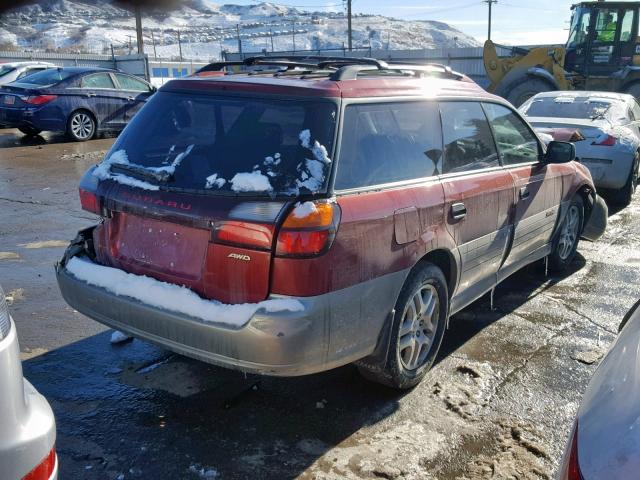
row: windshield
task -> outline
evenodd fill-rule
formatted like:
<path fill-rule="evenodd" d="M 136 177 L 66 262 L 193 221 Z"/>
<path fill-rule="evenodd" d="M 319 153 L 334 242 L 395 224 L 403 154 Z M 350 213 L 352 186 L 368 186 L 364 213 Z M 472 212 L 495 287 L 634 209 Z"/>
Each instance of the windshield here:
<path fill-rule="evenodd" d="M 624 104 L 620 102 L 615 102 L 607 99 L 591 97 L 561 96 L 556 97 L 551 97 L 535 98 L 524 104 L 520 109 L 523 114 L 529 117 L 553 117 L 560 118 L 593 119 L 608 117 L 613 105 L 621 107 L 613 110 L 624 109 Z"/>
<path fill-rule="evenodd" d="M 577 7 L 574 12 L 572 19 L 570 30 L 570 35 L 567 44 L 567 48 L 575 48 L 585 43 L 588 36 L 590 19 L 591 15 L 590 9 L 582 7 Z"/>
<path fill-rule="evenodd" d="M 55 84 L 73 75 L 75 73 L 70 71 L 61 69 L 53 68 L 34 73 L 29 75 L 23 79 L 20 80 L 20 83 L 25 83 L 43 86 L 47 86 Z"/>
<path fill-rule="evenodd" d="M 239 98 L 164 92 L 156 93 L 118 138 L 106 160 L 94 173 L 97 177 L 157 190 L 158 186 L 229 194 L 256 193 L 271 195 L 291 195 L 325 192 L 330 169 L 336 113 L 335 104 L 324 101 L 277 100 L 258 98 Z"/>
<path fill-rule="evenodd" d="M 4 76 L 11 72 L 15 71 L 15 67 L 7 66 L 6 65 L 0 67 L 0 77 Z"/>

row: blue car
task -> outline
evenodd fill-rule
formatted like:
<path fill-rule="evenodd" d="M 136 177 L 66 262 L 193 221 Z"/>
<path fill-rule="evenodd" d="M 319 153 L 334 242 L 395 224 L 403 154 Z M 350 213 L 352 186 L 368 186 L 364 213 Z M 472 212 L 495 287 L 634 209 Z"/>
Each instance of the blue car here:
<path fill-rule="evenodd" d="M 72 140 L 85 141 L 94 137 L 98 132 L 122 130 L 139 109 L 157 89 L 138 77 L 114 70 L 91 67 L 69 67 L 48 69 L 28 76 L 0 88 L 0 126 L 17 128 L 26 135 L 37 135 L 43 131 L 65 132 Z"/>

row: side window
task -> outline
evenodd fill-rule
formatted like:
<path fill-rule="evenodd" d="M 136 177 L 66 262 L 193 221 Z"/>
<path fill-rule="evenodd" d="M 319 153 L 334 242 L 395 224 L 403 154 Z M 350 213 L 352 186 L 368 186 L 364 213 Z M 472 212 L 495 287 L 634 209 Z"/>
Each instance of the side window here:
<path fill-rule="evenodd" d="M 475 170 L 499 165 L 497 152 L 488 121 L 479 102 L 444 102 L 440 105 L 444 143 L 444 164 L 441 173 L 451 173 Z"/>
<path fill-rule="evenodd" d="M 596 36 L 595 41 L 605 43 L 613 42 L 615 38 L 616 28 L 618 21 L 618 11 L 615 9 L 603 9 L 598 10 L 598 15 L 596 21 Z"/>
<path fill-rule="evenodd" d="M 100 73 L 96 74 L 88 75 L 82 78 L 81 87 L 84 88 L 95 88 L 114 89 L 115 87 L 112 81 L 110 76 L 106 73 Z"/>
<path fill-rule="evenodd" d="M 150 91 L 148 85 L 144 82 L 131 76 L 119 74 L 115 74 L 120 85 L 121 89 L 137 91 L 146 92 Z"/>
<path fill-rule="evenodd" d="M 422 178 L 438 174 L 441 167 L 442 155 L 442 143 L 440 122 L 437 105 L 433 102 L 411 102 L 362 105 L 352 105 L 347 107 L 344 116 L 344 124 L 342 142 L 335 183 L 335 189 L 348 189 Z"/>
<path fill-rule="evenodd" d="M 539 144 L 536 137 L 522 120 L 513 112 L 509 109 L 501 105 L 489 103 L 483 104 L 489 120 L 492 126 L 497 146 L 504 165 L 510 165 L 527 162 L 537 161 L 539 156 Z"/>
<path fill-rule="evenodd" d="M 629 9 L 624 11 L 624 14 L 621 27 L 620 40 L 622 42 L 628 42 L 633 39 L 635 42 L 636 35 L 633 35 L 632 28 L 633 30 L 633 24 L 634 10 Z"/>

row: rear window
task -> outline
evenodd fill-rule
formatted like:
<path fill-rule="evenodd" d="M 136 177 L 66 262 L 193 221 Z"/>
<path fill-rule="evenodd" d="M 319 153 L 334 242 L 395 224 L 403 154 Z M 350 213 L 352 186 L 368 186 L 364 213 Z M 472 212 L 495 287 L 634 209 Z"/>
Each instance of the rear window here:
<path fill-rule="evenodd" d="M 166 92 L 156 93 L 118 138 L 105 162 L 96 172 L 101 177 L 115 180 L 124 175 L 169 189 L 186 189 L 218 193 L 288 195 L 324 192 L 329 176 L 337 107 L 331 102 L 227 97 Z"/>
<path fill-rule="evenodd" d="M 11 72 L 15 71 L 15 67 L 7 66 L 6 65 L 0 67 L 0 77 L 4 76 Z"/>
<path fill-rule="evenodd" d="M 51 68 L 40 72 L 34 73 L 23 79 L 23 83 L 27 83 L 37 85 L 46 86 L 53 85 L 73 75 L 74 73 L 66 70 Z"/>
<path fill-rule="evenodd" d="M 523 105 L 520 110 L 525 115 L 529 117 L 548 117 L 565 118 L 588 119 L 602 118 L 609 115 L 612 105 L 612 101 L 607 99 L 572 96 L 560 96 L 556 97 L 546 97 L 533 99 Z"/>

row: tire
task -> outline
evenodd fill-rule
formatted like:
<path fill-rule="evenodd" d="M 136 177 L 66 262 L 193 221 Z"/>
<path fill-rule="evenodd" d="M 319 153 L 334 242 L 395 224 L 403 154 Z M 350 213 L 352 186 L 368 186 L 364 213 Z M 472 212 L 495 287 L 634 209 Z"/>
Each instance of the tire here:
<path fill-rule="evenodd" d="M 549 269 L 555 272 L 560 272 L 566 270 L 572 262 L 576 254 L 579 241 L 584 221 L 584 204 L 581 195 L 576 195 L 571 201 L 564 219 L 554 240 L 552 247 L 552 252 L 549 256 Z"/>
<path fill-rule="evenodd" d="M 549 83 L 541 79 L 533 77 L 527 77 L 509 89 L 505 96 L 506 99 L 516 107 L 520 107 L 524 102 L 538 93 L 556 90 Z"/>
<path fill-rule="evenodd" d="M 27 126 L 23 126 L 25 127 L 18 127 L 18 130 L 27 136 L 36 136 L 42 132 L 42 130 L 33 127 Z"/>
<path fill-rule="evenodd" d="M 77 110 L 70 115 L 67 124 L 67 135 L 72 139 L 76 141 L 87 141 L 94 137 L 96 133 L 96 122 L 92 114 L 85 110 Z"/>
<path fill-rule="evenodd" d="M 614 195 L 612 199 L 613 203 L 620 206 L 625 207 L 629 205 L 637 188 L 638 182 L 640 160 L 640 156 L 636 154 L 629 176 L 624 186 L 618 191 Z"/>
<path fill-rule="evenodd" d="M 410 275 L 400 293 L 395 308 L 395 314 L 391 325 L 390 344 L 384 365 L 374 371 L 359 366 L 360 373 L 368 379 L 396 389 L 408 389 L 414 387 L 423 379 L 435 360 L 442 341 L 447 321 L 449 304 L 447 282 L 441 270 L 433 264 L 426 263 Z"/>

